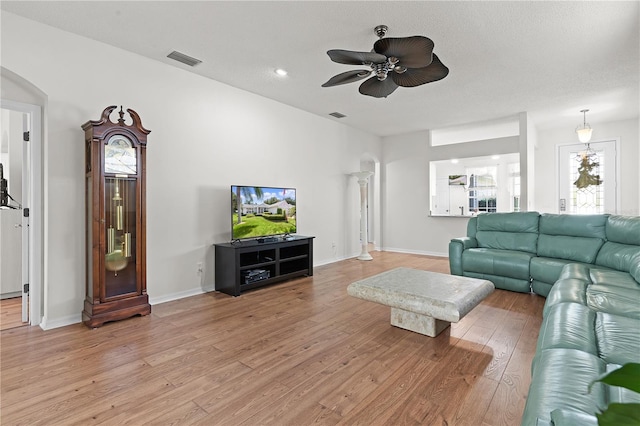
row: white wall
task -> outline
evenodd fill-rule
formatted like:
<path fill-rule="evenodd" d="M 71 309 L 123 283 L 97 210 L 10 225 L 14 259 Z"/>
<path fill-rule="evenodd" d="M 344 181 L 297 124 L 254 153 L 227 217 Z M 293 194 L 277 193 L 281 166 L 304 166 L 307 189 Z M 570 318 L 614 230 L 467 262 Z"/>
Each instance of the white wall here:
<path fill-rule="evenodd" d="M 397 251 L 447 256 L 449 239 L 466 235 L 467 218 L 459 216 L 455 217 L 429 217 L 429 162 L 454 158 L 473 157 L 496 154 L 520 153 L 522 170 L 523 155 L 519 137 L 508 137 L 443 146 L 429 147 L 429 131 L 411 133 L 383 138 L 383 173 L 384 187 L 382 219 L 384 249 Z M 521 188 L 523 200 L 526 200 L 526 192 Z"/>
<path fill-rule="evenodd" d="M 459 217 L 430 217 L 428 192 L 429 178 L 428 131 L 400 135 L 383 138 L 383 151 L 382 182 L 383 186 L 382 225 L 384 250 L 446 256 L 448 252 L 448 243 L 452 237 L 465 236 L 468 218 Z"/>
<path fill-rule="evenodd" d="M 315 236 L 314 263 L 321 264 L 358 254 L 358 183 L 346 174 L 359 169 L 363 152 L 380 157 L 381 143 L 379 138 L 334 122 L 143 57 L 2 12 L 2 66 L 42 89 L 48 100 L 45 111 L 47 123 L 44 142 L 45 216 L 44 328 L 79 321 L 85 289 L 84 150 L 82 124 L 98 118 L 105 106 L 118 104 L 138 112 L 145 127 L 151 130 L 147 147 L 147 275 L 149 299 L 154 303 L 213 288 L 213 243 L 229 241 L 230 237 L 230 184 L 288 186 L 297 188 L 299 234 Z M 202 282 L 196 272 L 197 262 L 206 263 Z"/>
<path fill-rule="evenodd" d="M 591 123 L 593 130 L 592 141 L 610 140 L 618 138 L 620 142 L 619 162 L 620 172 L 620 207 L 619 214 L 628 215 L 640 215 L 640 195 L 637 188 L 640 187 L 640 150 L 639 127 L 638 119 L 620 121 L 601 123 Z M 569 144 L 579 143 L 573 127 L 568 126 L 561 128 L 547 129 L 538 131 L 537 144 L 535 157 L 546 160 L 536 162 L 535 173 L 536 187 L 546 189 L 535 192 L 535 209 L 541 212 L 558 213 L 558 176 L 555 167 L 557 160 L 557 146 Z"/>

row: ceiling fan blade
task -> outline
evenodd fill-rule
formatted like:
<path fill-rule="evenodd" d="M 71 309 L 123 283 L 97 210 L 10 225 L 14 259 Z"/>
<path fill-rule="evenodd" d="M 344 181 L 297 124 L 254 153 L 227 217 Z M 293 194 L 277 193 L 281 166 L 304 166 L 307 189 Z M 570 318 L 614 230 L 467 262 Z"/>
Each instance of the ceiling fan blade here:
<path fill-rule="evenodd" d="M 383 38 L 375 42 L 374 47 L 374 51 L 387 57 L 395 57 L 399 59 L 399 64 L 407 68 L 422 68 L 427 66 L 431 63 L 434 44 L 432 40 L 423 36 L 414 36 L 402 38 Z"/>
<path fill-rule="evenodd" d="M 344 84 L 355 82 L 365 78 L 371 74 L 371 70 L 356 70 L 344 72 L 334 76 L 321 86 L 323 87 L 329 87 Z"/>
<path fill-rule="evenodd" d="M 326 51 L 332 61 L 339 63 L 351 65 L 360 65 L 372 63 L 379 63 L 387 61 L 385 56 L 374 52 L 359 52 L 337 49 Z"/>
<path fill-rule="evenodd" d="M 386 97 L 395 91 L 399 87 L 391 78 L 387 78 L 382 81 L 378 80 L 377 76 L 373 76 L 362 83 L 359 88 L 359 92 L 364 95 L 366 95 L 378 98 Z"/>
<path fill-rule="evenodd" d="M 437 55 L 433 54 L 433 61 L 429 66 L 421 68 L 408 68 L 404 73 L 400 74 L 393 72 L 389 73 L 390 76 L 397 85 L 405 87 L 413 87 L 432 82 L 442 79 L 448 75 L 449 70 L 439 59 Z"/>

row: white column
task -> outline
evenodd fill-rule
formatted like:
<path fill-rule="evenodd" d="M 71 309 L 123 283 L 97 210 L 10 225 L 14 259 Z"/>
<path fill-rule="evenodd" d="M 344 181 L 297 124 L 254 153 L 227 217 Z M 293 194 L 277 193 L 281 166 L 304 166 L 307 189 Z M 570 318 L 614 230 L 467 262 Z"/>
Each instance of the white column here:
<path fill-rule="evenodd" d="M 360 225 L 361 247 L 361 254 L 356 258 L 359 260 L 373 260 L 372 256 L 368 252 L 367 210 L 367 202 L 368 190 L 367 186 L 369 177 L 374 173 L 370 171 L 361 171 L 350 174 L 358 179 L 358 183 L 360 187 L 360 199 L 361 203 L 360 214 Z"/>

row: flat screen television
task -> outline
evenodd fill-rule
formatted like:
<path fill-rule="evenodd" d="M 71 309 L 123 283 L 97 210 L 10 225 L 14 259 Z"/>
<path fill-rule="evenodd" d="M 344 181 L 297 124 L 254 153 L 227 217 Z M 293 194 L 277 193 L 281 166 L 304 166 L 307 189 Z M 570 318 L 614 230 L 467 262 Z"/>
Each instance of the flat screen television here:
<path fill-rule="evenodd" d="M 246 186 L 232 185 L 231 190 L 231 206 L 232 240 L 255 239 L 280 235 L 294 234 L 297 230 L 296 199 L 296 189 L 258 186 Z"/>

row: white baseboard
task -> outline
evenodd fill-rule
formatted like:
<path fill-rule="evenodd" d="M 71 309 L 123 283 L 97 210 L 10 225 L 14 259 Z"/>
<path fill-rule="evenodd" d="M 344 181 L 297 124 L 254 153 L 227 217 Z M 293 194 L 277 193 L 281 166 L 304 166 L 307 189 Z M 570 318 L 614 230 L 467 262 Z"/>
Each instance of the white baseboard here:
<path fill-rule="evenodd" d="M 42 320 L 39 325 L 43 330 L 48 330 L 65 326 L 76 324 L 82 322 L 82 313 L 76 314 L 63 317 L 55 319 L 49 320 L 46 316 L 42 318 Z"/>
<path fill-rule="evenodd" d="M 388 247 L 384 247 L 381 251 L 395 252 L 399 253 L 414 254 L 425 255 L 439 257 L 448 257 L 448 253 L 434 252 L 421 251 L 417 250 L 413 250 L 397 248 Z"/>
<path fill-rule="evenodd" d="M 156 305 L 162 303 L 180 299 L 200 294 L 207 292 L 214 291 L 214 288 L 205 288 L 200 287 L 192 289 L 170 294 L 159 297 L 149 297 L 149 303 L 152 305 Z M 75 314 L 64 317 L 54 319 L 50 319 L 43 317 L 39 325 L 44 331 L 75 324 L 82 322 L 82 314 Z"/>
<path fill-rule="evenodd" d="M 212 287 L 199 287 L 179 292 L 173 293 L 158 297 L 149 296 L 149 302 L 151 305 L 155 305 L 184 298 L 210 292 L 216 290 Z"/>
<path fill-rule="evenodd" d="M 0 300 L 12 298 L 21 297 L 22 293 L 21 291 L 15 291 L 17 292 L 12 292 L 0 294 Z"/>
<path fill-rule="evenodd" d="M 316 262 L 314 262 L 313 266 L 316 267 L 334 263 L 352 258 L 353 256 L 346 256 L 348 257 L 344 257 L 329 259 L 327 259 Z"/>
<path fill-rule="evenodd" d="M 199 287 L 158 297 L 149 296 L 149 304 L 155 305 L 192 296 L 209 292 L 215 291 L 215 287 Z M 43 317 L 39 325 L 44 330 L 48 330 L 69 325 L 80 323 L 82 322 L 82 314 L 76 314 L 60 318 L 50 320 L 45 317 Z M 448 253 L 429 252 L 396 248 L 385 247 L 381 249 L 376 248 L 376 251 L 383 251 L 433 256 L 438 257 L 448 257 Z M 357 252 L 348 256 L 339 258 L 322 260 L 318 262 L 314 263 L 314 267 L 321 266 L 349 259 L 356 258 L 361 253 Z"/>

